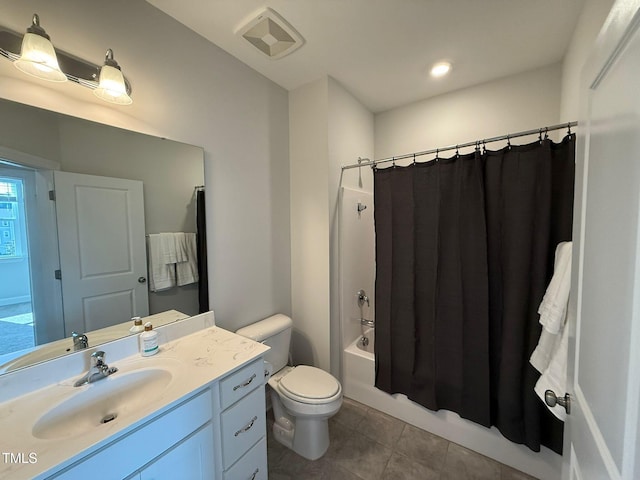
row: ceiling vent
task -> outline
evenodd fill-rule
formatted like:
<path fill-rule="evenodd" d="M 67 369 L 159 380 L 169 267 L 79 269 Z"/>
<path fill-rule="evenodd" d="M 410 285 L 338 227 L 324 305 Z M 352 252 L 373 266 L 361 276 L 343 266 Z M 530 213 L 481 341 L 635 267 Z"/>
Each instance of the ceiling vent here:
<path fill-rule="evenodd" d="M 281 58 L 291 53 L 301 47 L 304 43 L 304 39 L 291 25 L 272 9 L 268 8 L 256 17 L 245 25 L 238 29 L 237 33 L 270 58 L 275 59 Z"/>

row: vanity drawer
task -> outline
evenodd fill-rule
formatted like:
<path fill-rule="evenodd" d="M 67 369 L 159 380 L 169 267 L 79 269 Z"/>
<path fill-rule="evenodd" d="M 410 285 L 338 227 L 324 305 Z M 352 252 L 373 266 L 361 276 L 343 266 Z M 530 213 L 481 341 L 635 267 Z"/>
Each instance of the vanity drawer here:
<path fill-rule="evenodd" d="M 227 410 L 221 414 L 221 426 L 223 469 L 227 469 L 232 465 L 261 438 L 265 436 L 266 426 L 264 388 L 258 388 Z"/>
<path fill-rule="evenodd" d="M 234 465 L 230 469 L 224 473 L 224 480 L 267 480 L 267 459 L 266 440 L 264 436 L 259 442 L 255 445 Z"/>
<path fill-rule="evenodd" d="M 264 385 L 264 363 L 262 358 L 244 367 L 238 371 L 222 380 L 220 383 L 221 407 L 224 410 L 250 392 L 258 386 Z"/>

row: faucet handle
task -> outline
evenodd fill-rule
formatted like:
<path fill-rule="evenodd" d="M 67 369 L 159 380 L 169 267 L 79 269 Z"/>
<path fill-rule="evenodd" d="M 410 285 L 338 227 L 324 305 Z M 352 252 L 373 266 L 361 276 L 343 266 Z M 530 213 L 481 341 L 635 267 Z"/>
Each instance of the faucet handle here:
<path fill-rule="evenodd" d="M 103 351 L 97 351 L 91 354 L 92 364 L 96 366 L 102 366 L 104 361 L 105 352 Z"/>

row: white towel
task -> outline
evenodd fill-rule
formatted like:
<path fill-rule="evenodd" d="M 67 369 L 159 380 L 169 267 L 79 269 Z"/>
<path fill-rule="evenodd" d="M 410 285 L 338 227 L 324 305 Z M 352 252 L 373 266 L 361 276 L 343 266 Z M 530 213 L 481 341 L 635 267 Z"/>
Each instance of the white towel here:
<path fill-rule="evenodd" d="M 184 249 L 184 256 L 187 260 L 176 263 L 177 280 L 177 284 L 181 286 L 197 282 L 199 278 L 198 273 L 197 250 L 196 237 L 196 233 L 183 233 L 180 238 L 181 246 L 179 249 Z"/>
<path fill-rule="evenodd" d="M 166 252 L 166 247 L 168 243 L 164 234 L 150 234 L 148 243 L 149 245 L 149 285 L 150 291 L 158 291 L 167 289 L 175 286 L 175 266 L 166 262 L 166 258 L 171 254 Z"/>
<path fill-rule="evenodd" d="M 566 391 L 566 371 L 568 356 L 568 327 L 565 327 L 568 301 L 571 284 L 571 264 L 572 242 L 562 242 L 556 248 L 553 277 L 546 291 L 538 311 L 540 315 L 540 322 L 543 326 L 538 345 L 530 357 L 530 363 L 542 374 L 535 386 L 535 391 L 545 404 L 545 391 L 550 388 L 558 395 L 563 395 Z M 547 406 L 554 415 L 564 422 L 566 413 L 563 407 L 557 405 L 553 408 Z"/>
<path fill-rule="evenodd" d="M 166 264 L 175 264 L 178 260 L 175 235 L 174 233 L 160 233 L 159 236 L 160 236 L 161 260 Z"/>
<path fill-rule="evenodd" d="M 546 405 L 545 398 L 545 391 L 549 389 L 559 396 L 563 396 L 567 390 L 566 374 L 567 370 L 569 328 L 565 327 L 561 334 L 557 349 L 555 351 L 547 368 L 538 380 L 534 388 L 535 392 Z M 560 421 L 565 421 L 566 417 L 566 411 L 563 406 L 557 405 L 552 407 L 546 406 Z"/>
<path fill-rule="evenodd" d="M 560 242 L 556 248 L 554 266 L 554 274 L 541 303 L 538 310 L 540 317 L 540 322 L 549 333 L 556 334 L 560 333 L 564 324 L 570 288 L 571 276 L 571 268 L 572 242 Z"/>
<path fill-rule="evenodd" d="M 195 235 L 182 232 L 171 233 L 175 246 L 175 259 L 174 263 L 178 264 L 182 262 L 186 262 L 189 260 L 188 245 L 187 235 Z"/>

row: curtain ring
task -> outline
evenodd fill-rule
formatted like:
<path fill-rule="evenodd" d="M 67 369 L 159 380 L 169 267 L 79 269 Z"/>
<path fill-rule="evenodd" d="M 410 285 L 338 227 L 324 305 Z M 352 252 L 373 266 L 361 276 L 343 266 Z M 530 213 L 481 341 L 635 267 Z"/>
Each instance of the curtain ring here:
<path fill-rule="evenodd" d="M 475 144 L 475 151 L 478 152 L 480 151 L 480 142 L 478 139 Z"/>
<path fill-rule="evenodd" d="M 396 166 L 395 161 L 395 157 L 393 157 L 392 160 L 392 168 L 395 168 Z"/>
<path fill-rule="evenodd" d="M 459 156 L 459 145 L 456 145 L 456 158 L 459 158 L 460 154 Z"/>
<path fill-rule="evenodd" d="M 482 141 L 482 155 L 485 155 L 486 153 L 486 141 L 484 138 Z"/>
<path fill-rule="evenodd" d="M 510 151 L 511 149 L 510 136 L 511 135 L 507 134 L 507 146 Z"/>
<path fill-rule="evenodd" d="M 438 161 L 439 159 L 439 149 L 436 149 L 436 153 L 435 160 Z"/>
<path fill-rule="evenodd" d="M 568 131 L 567 135 L 568 134 L 570 137 L 572 133 L 571 130 L 571 124 L 569 122 L 567 125 Z"/>
<path fill-rule="evenodd" d="M 542 144 L 543 142 L 542 134 L 543 130 L 541 127 L 539 130 L 539 143 Z"/>
<path fill-rule="evenodd" d="M 416 165 L 416 156 L 417 155 L 413 154 L 413 165 Z"/>
<path fill-rule="evenodd" d="M 548 127 L 545 127 L 545 134 L 544 139 L 547 140 L 548 138 Z"/>

